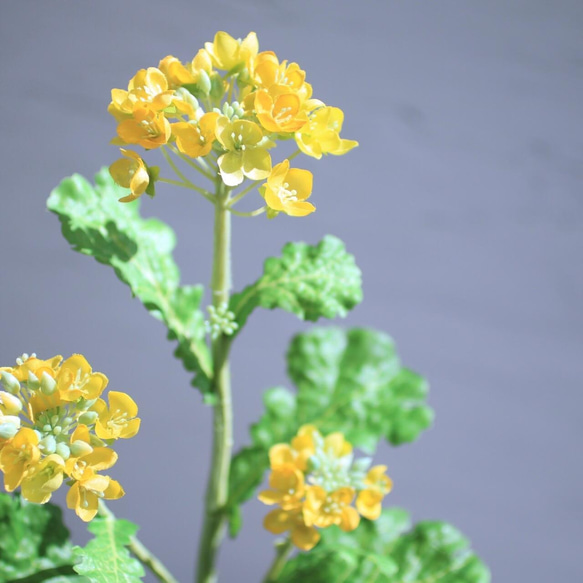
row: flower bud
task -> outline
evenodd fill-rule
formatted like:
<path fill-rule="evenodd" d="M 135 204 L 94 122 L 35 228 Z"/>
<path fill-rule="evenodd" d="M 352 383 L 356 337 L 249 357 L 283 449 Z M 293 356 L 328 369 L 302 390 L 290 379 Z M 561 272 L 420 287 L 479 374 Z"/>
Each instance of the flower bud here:
<path fill-rule="evenodd" d="M 43 372 L 40 383 L 40 388 L 43 394 L 50 396 L 55 392 L 57 385 L 56 381 L 47 373 Z"/>
<path fill-rule="evenodd" d="M 28 375 L 27 384 L 28 388 L 33 391 L 39 389 L 40 385 L 40 382 L 38 378 L 33 372 L 29 371 Z"/>
<path fill-rule="evenodd" d="M 20 428 L 14 424 L 10 422 L 4 422 L 0 424 L 0 438 L 6 439 L 10 439 L 14 437 Z"/>
<path fill-rule="evenodd" d="M 89 425 L 94 424 L 98 416 L 98 413 L 94 411 L 87 411 L 80 416 L 78 420 L 79 424 Z"/>
<path fill-rule="evenodd" d="M 57 445 L 55 437 L 51 435 L 48 435 L 41 440 L 39 446 L 46 455 L 49 455 L 55 453 Z"/>
<path fill-rule="evenodd" d="M 20 384 L 18 380 L 11 374 L 6 371 L 0 371 L 1 380 L 2 384 L 7 391 L 13 394 L 17 394 L 20 390 Z"/>
<path fill-rule="evenodd" d="M 0 407 L 6 415 L 17 415 L 21 412 L 23 407 L 22 403 L 19 398 L 12 394 L 4 391 L 0 391 Z"/>
<path fill-rule="evenodd" d="M 66 461 L 70 456 L 70 448 L 64 443 L 59 443 L 56 447 L 56 453 Z"/>
<path fill-rule="evenodd" d="M 70 449 L 71 454 L 75 457 L 79 457 L 90 454 L 94 450 L 89 444 L 85 442 L 80 440 L 76 440 L 71 444 Z"/>
<path fill-rule="evenodd" d="M 208 74 L 205 70 L 199 70 L 199 77 L 197 82 L 197 86 L 200 91 L 203 95 L 208 96 L 212 86 L 210 78 Z"/>

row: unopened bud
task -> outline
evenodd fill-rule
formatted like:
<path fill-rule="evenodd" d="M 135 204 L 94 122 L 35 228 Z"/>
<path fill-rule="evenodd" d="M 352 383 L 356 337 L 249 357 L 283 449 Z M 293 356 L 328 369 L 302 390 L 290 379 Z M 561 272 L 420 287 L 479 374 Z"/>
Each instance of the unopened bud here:
<path fill-rule="evenodd" d="M 4 391 L 0 391 L 0 406 L 3 411 L 5 415 L 16 415 L 21 412 L 23 407 L 22 403 L 19 398 L 12 394 Z"/>
<path fill-rule="evenodd" d="M 57 445 L 55 437 L 51 435 L 48 435 L 41 440 L 39 446 L 46 455 L 49 455 L 55 453 Z"/>
<path fill-rule="evenodd" d="M 55 392 L 57 385 L 56 381 L 46 372 L 43 372 L 40 383 L 40 388 L 43 394 L 50 396 Z"/>
<path fill-rule="evenodd" d="M 33 372 L 29 371 L 28 375 L 27 384 L 28 388 L 31 390 L 35 390 L 39 389 L 40 385 L 40 382 L 38 378 Z"/>
<path fill-rule="evenodd" d="M 94 424 L 98 416 L 98 413 L 94 411 L 87 411 L 80 416 L 78 420 L 79 424 L 89 425 Z"/>
<path fill-rule="evenodd" d="M 70 449 L 71 454 L 75 457 L 79 457 L 90 454 L 94 450 L 89 444 L 85 442 L 80 440 L 76 440 L 71 444 Z"/>
<path fill-rule="evenodd" d="M 4 423 L 0 423 L 0 438 L 6 439 L 10 439 L 14 437 L 20 428 L 14 424 L 10 423 L 2 422 Z"/>
<path fill-rule="evenodd" d="M 199 77 L 197 82 L 197 86 L 200 91 L 203 95 L 208 96 L 211 90 L 212 84 L 210 78 L 208 74 L 205 70 L 199 70 Z"/>
<path fill-rule="evenodd" d="M 66 461 L 70 456 L 70 448 L 64 443 L 59 443 L 56 447 L 56 453 L 60 456 Z"/>
<path fill-rule="evenodd" d="M 13 394 L 17 394 L 20 390 L 20 384 L 16 377 L 10 373 L 6 371 L 0 371 L 1 380 L 2 384 L 7 391 Z"/>

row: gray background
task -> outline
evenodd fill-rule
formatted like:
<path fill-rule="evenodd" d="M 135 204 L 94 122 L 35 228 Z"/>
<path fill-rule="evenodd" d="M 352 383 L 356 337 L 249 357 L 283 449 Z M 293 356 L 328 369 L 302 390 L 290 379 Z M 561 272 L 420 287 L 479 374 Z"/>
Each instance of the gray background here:
<path fill-rule="evenodd" d="M 171 53 L 186 61 L 220 28 L 240 37 L 255 29 L 262 47 L 303 65 L 318 97 L 346 111 L 345 135 L 362 143 L 350 156 L 300 164 L 315 171 L 315 214 L 306 219 L 237 220 L 234 229 L 235 287 L 240 288 L 260 273 L 262 261 L 291 239 L 315 242 L 328 232 L 342 237 L 364 271 L 365 301 L 342 325 L 369 325 L 393 334 L 405 363 L 430 378 L 437 423 L 419 442 L 396 449 L 382 446 L 375 459 L 387 462 L 396 487 L 386 502 L 407 507 L 416 519 L 447 519 L 462 529 L 491 568 L 496 582 L 583 581 L 580 557 L 582 537 L 581 461 L 582 289 L 581 255 L 583 239 L 581 106 L 583 95 L 583 3 L 579 0 L 450 0 L 351 2 L 257 0 L 84 2 L 3 0 L 0 4 L 2 139 L 0 262 L 2 267 L 0 356 L 4 365 L 26 350 L 45 356 L 83 351 L 95 368 L 110 376 L 110 388 L 128 389 L 139 403 L 144 426 L 138 438 L 120 445 L 121 457 L 113 473 L 126 486 L 127 498 L 111 505 L 117 514 L 141 523 L 141 537 L 171 566 L 181 582 L 191 579 L 209 457 L 210 415 L 172 354 L 163 330 L 117 280 L 111 270 L 69 250 L 54 216 L 45 210 L 45 198 L 61 178 L 76 171 L 87 176 L 117 158 L 117 149 L 107 144 L 116 127 L 105 111 L 112 87 L 124 87 L 135 71 Z M 233 359 L 237 446 L 245 444 L 247 425 L 259 417 L 263 389 L 286 381 L 283 355 L 290 337 L 307 326 L 285 313 L 257 312 L 235 346 Z M 143 201 L 144 214 L 160 216 L 176 229 L 184 283 L 209 281 L 212 210 L 203 200 L 177 189 L 161 188 L 158 199 Z M 245 527 L 238 541 L 225 544 L 220 561 L 223 581 L 257 582 L 272 556 L 272 538 L 259 524 L 267 509 L 254 500 L 244 507 Z M 78 541 L 84 540 L 84 527 L 70 511 L 66 517 Z"/>

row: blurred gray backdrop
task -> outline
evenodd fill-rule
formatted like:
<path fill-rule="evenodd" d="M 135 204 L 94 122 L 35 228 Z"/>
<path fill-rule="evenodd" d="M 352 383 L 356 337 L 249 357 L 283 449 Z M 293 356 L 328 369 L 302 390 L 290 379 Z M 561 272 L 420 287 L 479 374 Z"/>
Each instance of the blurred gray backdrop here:
<path fill-rule="evenodd" d="M 341 325 L 368 325 L 393 334 L 405 363 L 429 378 L 436 423 L 417 443 L 396 448 L 381 447 L 376 459 L 388 463 L 396 487 L 386 503 L 407 507 L 416 519 L 447 519 L 461 529 L 494 572 L 494 581 L 539 583 L 583 581 L 580 553 L 583 540 L 581 438 L 583 358 L 582 194 L 583 4 L 580 0 L 449 0 L 377 1 L 193 0 L 115 2 L 2 0 L 0 6 L 2 137 L 1 146 L 0 353 L 3 366 L 26 350 L 44 357 L 80 351 L 110 378 L 110 388 L 128 389 L 139 403 L 144 426 L 137 439 L 121 444 L 121 457 L 114 471 L 129 494 L 112 509 L 141 525 L 141 537 L 170 565 L 182 583 L 191 580 L 209 458 L 210 414 L 174 357 L 163 331 L 108 268 L 70 250 L 60 233 L 57 218 L 45 210 L 45 198 L 64 176 L 77 172 L 89 177 L 119 156 L 109 143 L 116 126 L 106 111 L 111 87 L 125 87 L 133 73 L 170 53 L 186 61 L 221 28 L 238 37 L 256 30 L 262 48 L 303 65 L 318 97 L 346 110 L 344 137 L 360 140 L 360 147 L 346 157 L 301 162 L 315 173 L 315 214 L 306 219 L 239 219 L 234 226 L 234 281 L 238 290 L 260 274 L 263 259 L 294 239 L 314 243 L 329 232 L 342 238 L 364 272 L 365 300 Z M 257 312 L 233 352 L 237 447 L 247 443 L 247 426 L 261 415 L 263 389 L 287 382 L 283 356 L 290 336 L 308 327 L 287 313 Z M 143 201 L 143 213 L 161 217 L 176 229 L 184 283 L 209 282 L 212 211 L 201 198 L 164 186 L 156 199 Z M 260 526 L 267 508 L 252 500 L 244 508 L 245 527 L 237 542 L 226 542 L 221 555 L 222 582 L 257 582 L 271 559 L 273 537 Z M 78 542 L 86 540 L 85 526 L 68 510 L 66 518 Z"/>

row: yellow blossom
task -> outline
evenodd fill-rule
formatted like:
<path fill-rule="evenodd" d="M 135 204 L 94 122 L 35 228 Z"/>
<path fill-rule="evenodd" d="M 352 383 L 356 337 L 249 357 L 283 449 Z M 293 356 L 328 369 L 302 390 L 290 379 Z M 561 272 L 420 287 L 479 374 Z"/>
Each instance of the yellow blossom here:
<path fill-rule="evenodd" d="M 307 490 L 306 495 L 306 499 L 303 505 L 303 514 L 305 522 L 307 526 L 316 526 L 325 528 L 334 524 L 338 526 L 345 531 L 351 531 L 358 527 L 360 519 L 358 512 L 351 505 L 355 495 L 354 489 L 350 487 L 342 487 L 330 493 L 326 492 L 321 486 L 310 486 Z"/>
<path fill-rule="evenodd" d="M 168 82 L 171 87 L 179 87 L 186 84 L 195 83 L 196 79 L 192 72 L 178 59 L 171 54 L 160 61 L 158 68 L 165 76 Z"/>
<path fill-rule="evenodd" d="M 315 211 L 315 206 L 305 201 L 311 195 L 312 187 L 312 173 L 308 171 L 289 167 L 289 162 L 287 159 L 273 167 L 272 171 L 265 184 L 260 191 L 271 211 L 283 212 L 291 216 L 305 216 Z"/>
<path fill-rule="evenodd" d="M 112 177 L 115 182 L 122 187 L 130 189 L 130 194 L 119 199 L 120 202 L 130 202 L 135 200 L 141 196 L 146 190 L 150 182 L 150 178 L 147 167 L 141 157 L 135 152 L 121 148 L 121 152 L 124 157 L 119 159 L 110 166 L 109 170 Z"/>
<path fill-rule="evenodd" d="M 108 384 L 108 379 L 101 373 L 93 373 L 91 367 L 85 358 L 79 354 L 75 354 L 68 358 L 62 365 L 57 378 L 57 387 L 59 391 L 60 398 L 64 401 L 76 401 L 81 398 L 92 400 L 98 398 Z"/>
<path fill-rule="evenodd" d="M 273 534 L 282 534 L 289 531 L 294 545 L 302 550 L 307 551 L 311 550 L 320 540 L 320 535 L 314 526 L 307 526 L 304 521 L 301 509 L 289 511 L 281 509 L 274 509 L 265 516 L 263 524 L 266 529 Z"/>
<path fill-rule="evenodd" d="M 48 502 L 52 495 L 62 484 L 65 464 L 62 458 L 56 454 L 52 454 L 46 457 L 31 469 L 22 482 L 21 489 L 23 497 L 30 502 L 41 504 Z"/>
<path fill-rule="evenodd" d="M 343 124 L 344 115 L 341 109 L 334 107 L 325 106 L 318 108 L 310 114 L 309 122 L 302 127 L 295 135 L 296 143 L 302 152 L 317 159 L 321 158 L 323 154 L 343 155 L 358 145 L 358 142 L 353 140 L 341 139 L 339 135 Z"/>
<path fill-rule="evenodd" d="M 305 486 L 303 473 L 293 464 L 283 464 L 275 467 L 271 473 L 269 479 L 269 485 L 271 489 L 262 491 L 259 495 L 259 500 L 268 505 L 279 504 L 283 510 L 291 510 L 301 507 L 301 500 L 304 495 Z"/>
<path fill-rule="evenodd" d="M 255 32 L 250 32 L 244 40 L 235 39 L 230 35 L 222 30 L 216 33 L 213 43 L 209 42 L 205 43 L 205 49 L 215 67 L 222 70 L 231 70 L 238 66 L 244 66 L 248 65 L 249 61 L 257 55 L 258 51 L 258 41 Z"/>
<path fill-rule="evenodd" d="M 364 481 L 366 488 L 359 492 L 356 502 L 356 507 L 361 515 L 370 520 L 375 520 L 380 516 L 382 509 L 382 501 L 385 495 L 390 492 L 392 485 L 391 479 L 385 473 L 388 467 L 381 464 L 370 469 Z"/>
<path fill-rule="evenodd" d="M 163 72 L 153 66 L 147 69 L 142 69 L 130 80 L 127 91 L 119 89 L 112 89 L 112 100 L 107 110 L 118 122 L 132 116 L 137 109 L 147 109 L 157 112 L 162 111 L 170 105 L 174 92 L 168 88 L 168 82 Z"/>
<path fill-rule="evenodd" d="M 172 132 L 176 139 L 176 145 L 181 152 L 193 158 L 205 156 L 211 151 L 215 137 L 215 128 L 220 114 L 213 112 L 207 112 L 198 121 L 194 120 L 187 122 L 178 122 L 172 124 Z"/>
<path fill-rule="evenodd" d="M 155 149 L 167 143 L 171 135 L 171 129 L 170 124 L 162 112 L 158 113 L 148 109 L 136 109 L 132 117 L 121 122 L 117 128 L 117 133 L 121 141 L 126 144 L 136 144 L 148 149 Z"/>
<path fill-rule="evenodd" d="M 130 438 L 134 436 L 138 433 L 141 421 L 137 416 L 138 408 L 136 404 L 130 396 L 122 392 L 109 391 L 109 409 L 103 400 L 99 399 L 94 406 L 94 410 L 98 413 L 98 418 L 96 422 L 95 429 L 96 435 L 102 439 L 107 439 Z"/>
<path fill-rule="evenodd" d="M 38 359 L 35 355 L 33 355 L 24 359 L 17 359 L 21 363 L 14 367 L 0 367 L 0 371 L 6 371 L 12 374 L 19 382 L 27 382 L 29 372 L 31 372 L 35 375 L 37 379 L 41 379 L 43 373 L 46 373 L 54 379 L 63 357 L 59 355 L 56 356 L 47 360 Z"/>
<path fill-rule="evenodd" d="M 270 132 L 279 133 L 291 133 L 300 130 L 309 120 L 307 113 L 302 108 L 302 100 L 296 93 L 290 92 L 282 92 L 280 86 L 275 86 L 268 90 L 261 89 L 255 93 L 254 102 L 254 106 L 257 117 L 262 126 Z"/>
<path fill-rule="evenodd" d="M 40 458 L 39 441 L 38 436 L 34 430 L 27 428 L 21 428 L 15 436 L 15 437 L 5 444 L 0 453 L 0 468 L 4 474 L 4 482 L 6 491 L 11 492 L 19 486 L 29 468 L 38 462 Z"/>
<path fill-rule="evenodd" d="M 280 63 L 278 58 L 274 52 L 270 51 L 265 51 L 258 54 L 253 61 L 253 68 L 252 77 L 256 86 L 263 89 L 269 89 L 275 85 L 285 86 L 293 92 L 299 92 L 304 84 L 306 75 L 304 70 L 301 69 L 297 63 L 290 63 L 289 66 L 287 60 Z"/>
<path fill-rule="evenodd" d="M 218 164 L 223 182 L 229 186 L 236 186 L 242 183 L 246 176 L 252 180 L 258 180 L 268 177 L 272 168 L 270 155 L 267 149 L 269 141 L 265 140 L 261 129 L 255 122 L 244 120 L 230 120 L 225 116 L 221 116 L 216 123 L 216 136 L 219 142 L 227 152 L 221 155 L 218 160 Z"/>

